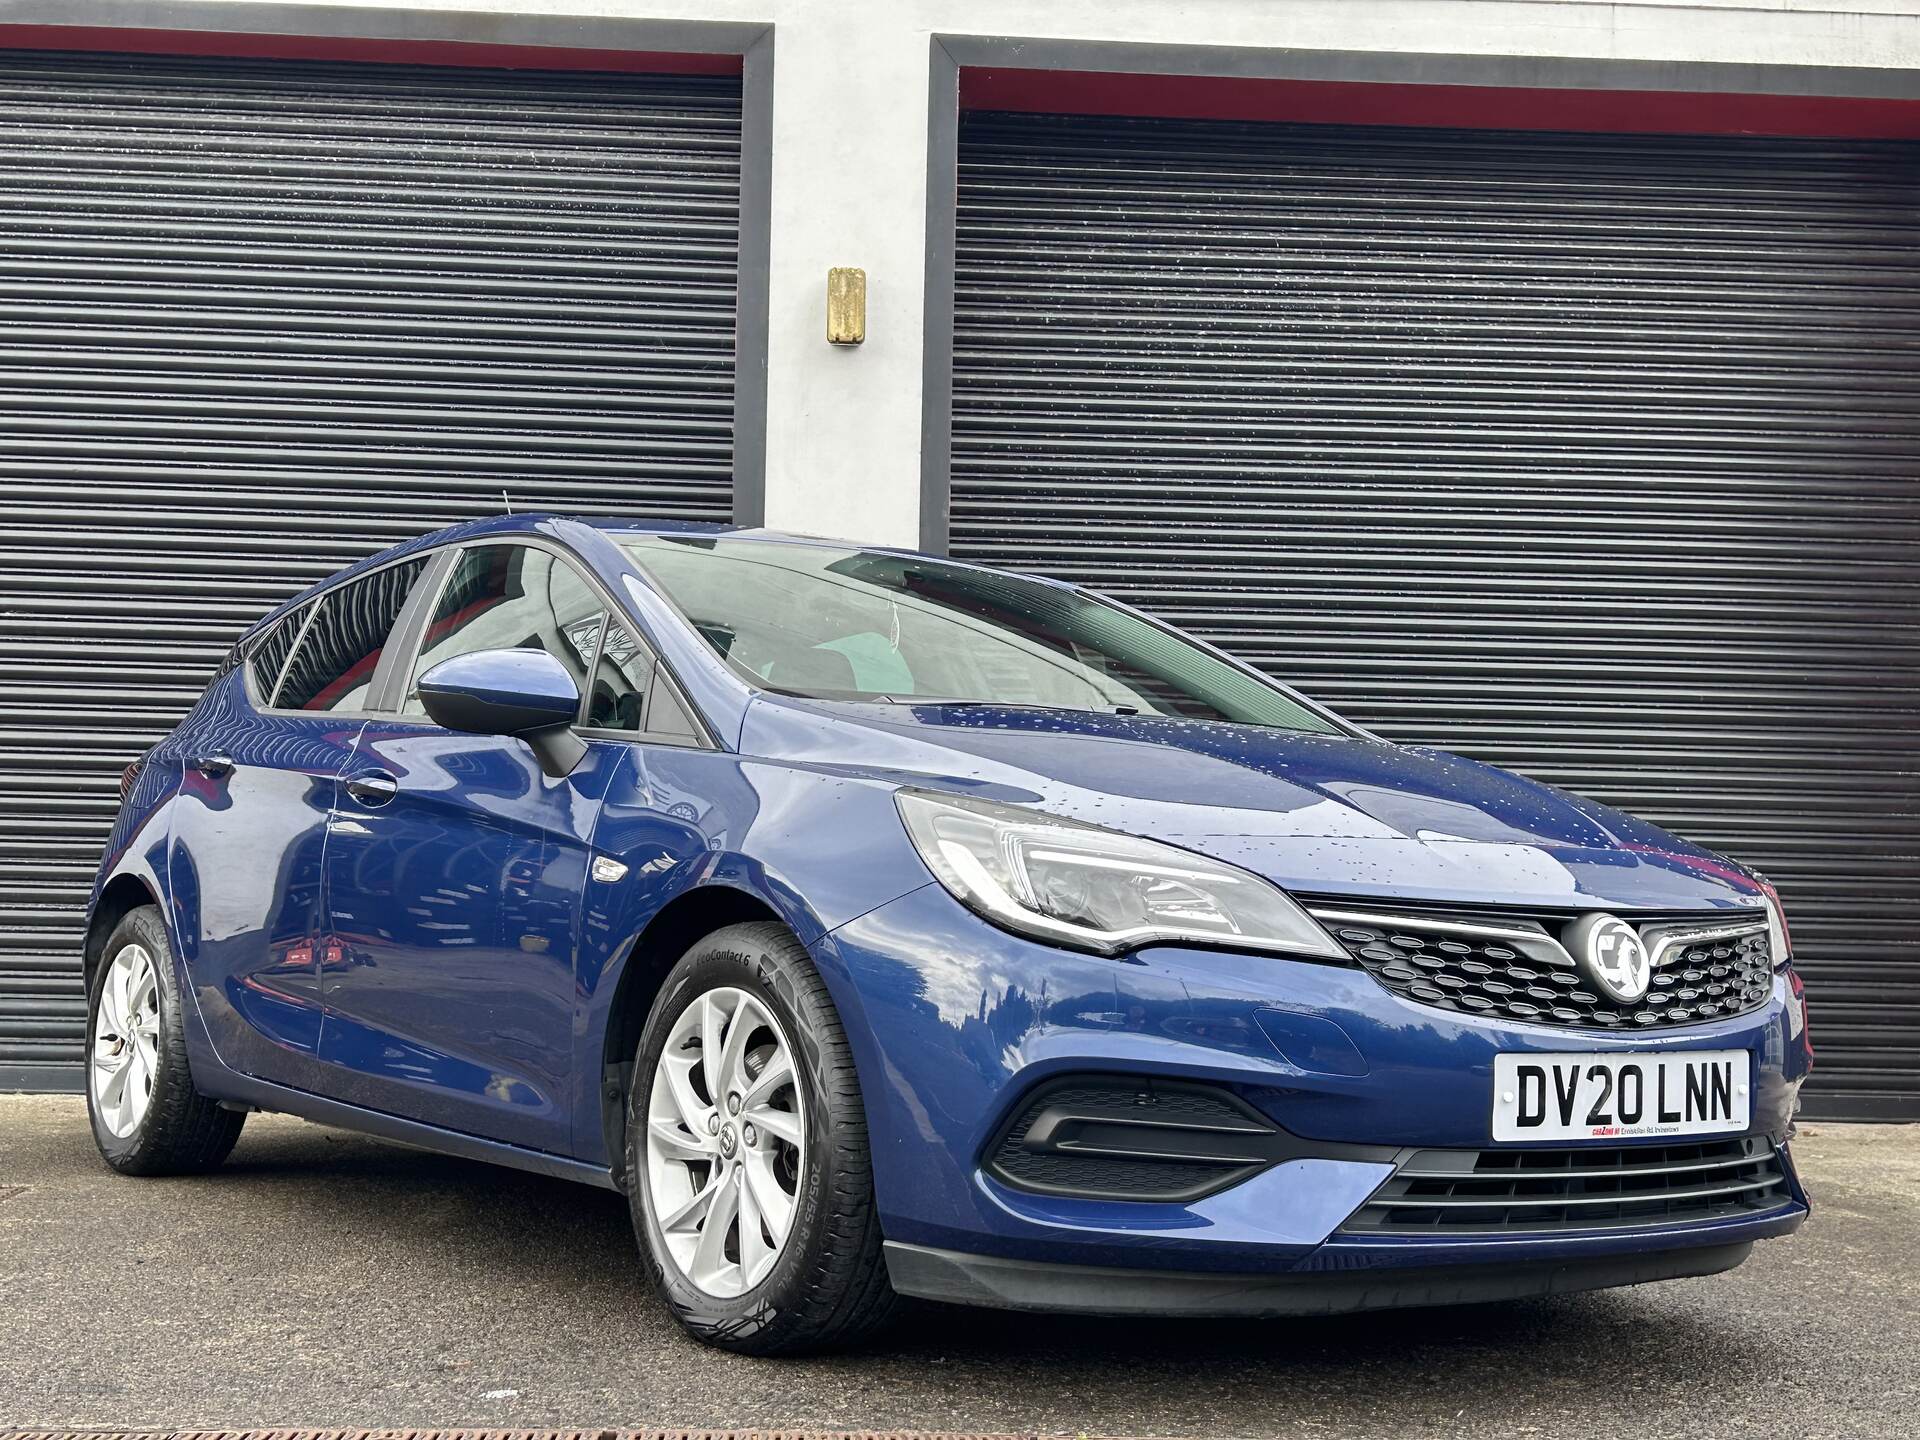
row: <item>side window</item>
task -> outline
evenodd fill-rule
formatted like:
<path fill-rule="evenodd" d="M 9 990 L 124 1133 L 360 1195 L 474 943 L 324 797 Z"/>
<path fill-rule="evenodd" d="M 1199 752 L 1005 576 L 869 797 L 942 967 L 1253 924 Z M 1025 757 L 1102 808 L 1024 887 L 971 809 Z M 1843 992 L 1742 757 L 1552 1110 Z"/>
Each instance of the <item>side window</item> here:
<path fill-rule="evenodd" d="M 482 649 L 541 648 L 561 661 L 584 692 L 606 611 L 598 596 L 572 565 L 540 547 L 504 543 L 472 547 L 462 552 L 429 619 L 403 705 L 406 714 L 424 714 L 417 693 L 418 678 L 446 659 Z"/>
<path fill-rule="evenodd" d="M 269 704 L 287 656 L 312 610 L 312 603 L 307 603 L 289 612 L 253 643 L 246 660 L 253 694 L 261 705 Z"/>
<path fill-rule="evenodd" d="M 616 622 L 609 627 L 595 669 L 587 706 L 587 723 L 590 727 L 639 733 L 645 726 L 645 704 L 652 680 L 655 661 L 649 649 L 637 642 L 625 626 Z"/>
<path fill-rule="evenodd" d="M 319 608 L 288 665 L 272 704 L 277 708 L 316 711 L 350 711 L 367 709 L 372 682 L 389 635 L 411 589 L 428 564 L 422 558 L 387 567 L 326 593 L 318 601 Z"/>

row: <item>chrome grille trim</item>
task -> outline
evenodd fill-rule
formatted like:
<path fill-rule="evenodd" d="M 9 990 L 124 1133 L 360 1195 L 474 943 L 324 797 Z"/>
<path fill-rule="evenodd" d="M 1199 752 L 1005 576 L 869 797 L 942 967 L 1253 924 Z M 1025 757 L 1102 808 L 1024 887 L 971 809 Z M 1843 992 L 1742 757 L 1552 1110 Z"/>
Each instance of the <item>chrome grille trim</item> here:
<path fill-rule="evenodd" d="M 1308 906 L 1308 912 L 1316 921 L 1377 926 L 1386 930 L 1399 929 L 1468 936 L 1480 939 L 1495 939 L 1526 947 L 1526 952 L 1538 961 L 1574 969 L 1574 960 L 1557 939 L 1535 922 L 1507 925 L 1459 920 L 1443 916 L 1404 912 L 1381 912 L 1324 908 Z"/>
<path fill-rule="evenodd" d="M 1648 947 L 1650 965 L 1657 969 L 1674 962 L 1685 949 L 1692 945 L 1739 938 L 1766 931 L 1767 923 L 1762 916 L 1735 922 L 1707 923 L 1679 922 L 1655 923 L 1640 927 L 1639 933 Z"/>

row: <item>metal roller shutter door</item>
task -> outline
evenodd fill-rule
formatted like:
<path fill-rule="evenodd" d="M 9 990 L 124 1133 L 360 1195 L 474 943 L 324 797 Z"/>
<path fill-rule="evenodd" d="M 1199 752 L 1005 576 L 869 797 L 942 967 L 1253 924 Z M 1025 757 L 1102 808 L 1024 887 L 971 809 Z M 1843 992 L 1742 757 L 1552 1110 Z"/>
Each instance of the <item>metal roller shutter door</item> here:
<path fill-rule="evenodd" d="M 0 1085 L 76 1085 L 84 1015 L 78 956 L 82 905 L 116 802 L 117 773 L 183 713 L 238 630 L 288 593 L 384 545 L 458 519 L 514 507 L 729 519 L 740 138 L 739 79 L 14 54 L 0 57 L 0 864 Z"/>
<path fill-rule="evenodd" d="M 1390 737 L 1458 750 L 1618 804 L 1762 868 L 1782 885 L 1810 988 L 1819 1065 L 1808 1113 L 1920 1119 L 1920 760 L 1920 148 L 1910 144 L 1395 130 L 974 114 L 963 121 L 959 176 L 951 546 L 956 555 L 1073 578 L 1148 605 L 1293 681 Z"/>

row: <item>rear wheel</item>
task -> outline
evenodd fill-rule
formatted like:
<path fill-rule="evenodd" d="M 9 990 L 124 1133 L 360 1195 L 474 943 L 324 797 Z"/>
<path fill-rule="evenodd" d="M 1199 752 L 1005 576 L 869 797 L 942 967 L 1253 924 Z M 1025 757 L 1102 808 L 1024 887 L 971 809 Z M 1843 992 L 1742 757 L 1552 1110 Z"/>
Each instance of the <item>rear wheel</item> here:
<path fill-rule="evenodd" d="M 245 1115 L 227 1111 L 194 1089 L 187 1057 L 175 967 L 164 924 L 157 909 L 149 906 L 128 913 L 110 936 L 90 994 L 87 1052 L 87 1098 L 94 1137 L 105 1162 L 119 1172 L 134 1175 L 186 1174 L 212 1169 L 221 1163 L 236 1143 Z"/>
<path fill-rule="evenodd" d="M 745 1353 L 773 1354 L 846 1347 L 874 1330 L 895 1305 L 882 1257 L 864 1114 L 844 1031 L 805 948 L 781 925 L 758 923 L 729 927 L 697 943 L 668 976 L 640 1039 L 628 1116 L 626 1166 L 635 1229 L 660 1292 L 684 1327 L 706 1343 Z"/>

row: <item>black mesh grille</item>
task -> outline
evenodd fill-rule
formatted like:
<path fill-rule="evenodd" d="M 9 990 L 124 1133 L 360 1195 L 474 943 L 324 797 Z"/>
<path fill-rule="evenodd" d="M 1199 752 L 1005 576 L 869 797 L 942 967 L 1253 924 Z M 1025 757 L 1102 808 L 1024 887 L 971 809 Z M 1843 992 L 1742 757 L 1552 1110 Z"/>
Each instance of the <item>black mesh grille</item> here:
<path fill-rule="evenodd" d="M 1638 1003 L 1620 1004 L 1590 988 L 1575 969 L 1525 956 L 1511 944 L 1470 935 L 1420 929 L 1411 917 L 1405 928 L 1329 922 L 1328 928 L 1359 964 L 1395 995 L 1439 1008 L 1547 1025 L 1617 1030 L 1638 1030 L 1705 1022 L 1741 1014 L 1762 1004 L 1770 993 L 1772 965 L 1765 930 L 1735 939 L 1690 945 L 1654 971 L 1648 994 Z"/>
<path fill-rule="evenodd" d="M 1049 1193 L 1153 1199 L 1180 1196 L 1197 1189 L 1208 1189 L 1223 1173 L 1219 1167 L 1189 1163 L 1107 1159 L 1089 1156 L 1027 1152 L 1011 1141 L 996 1154 L 996 1170 L 1025 1187 Z"/>
<path fill-rule="evenodd" d="M 1790 1198 L 1778 1153 L 1764 1136 L 1635 1147 L 1481 1151 L 1426 1150 L 1410 1155 L 1374 1195 L 1342 1228 L 1349 1233 L 1499 1232 L 1646 1226 L 1748 1213 L 1778 1206 Z"/>
<path fill-rule="evenodd" d="M 1266 1147 L 1279 1132 L 1256 1113 L 1224 1092 L 1180 1083 L 1095 1079 L 1043 1086 L 1022 1108 L 988 1152 L 988 1169 L 1004 1181 L 1021 1189 L 1076 1196 L 1168 1201 L 1191 1199 L 1242 1179 L 1267 1163 Z M 1045 1134 L 1035 1135 L 1035 1126 L 1045 1122 Z"/>

